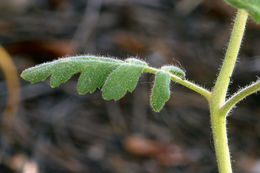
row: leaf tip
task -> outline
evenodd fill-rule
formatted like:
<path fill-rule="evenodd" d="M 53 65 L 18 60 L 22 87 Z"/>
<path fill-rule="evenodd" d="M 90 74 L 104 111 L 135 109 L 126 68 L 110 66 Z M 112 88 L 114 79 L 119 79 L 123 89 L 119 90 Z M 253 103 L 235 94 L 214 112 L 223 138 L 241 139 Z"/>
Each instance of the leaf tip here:
<path fill-rule="evenodd" d="M 160 112 L 162 109 L 164 105 L 161 107 L 156 107 L 152 105 L 152 109 L 156 112 Z"/>
<path fill-rule="evenodd" d="M 26 80 L 24 72 L 24 70 L 20 75 L 21 78 L 25 80 Z"/>
<path fill-rule="evenodd" d="M 78 94 L 81 95 L 87 94 L 86 93 L 78 90 Z"/>
<path fill-rule="evenodd" d="M 31 75 L 27 73 L 28 71 L 28 69 L 27 69 L 23 71 L 20 75 L 21 78 L 32 83 L 36 83 L 36 80 L 35 82 Z"/>
<path fill-rule="evenodd" d="M 158 98 L 154 97 L 153 96 L 152 94 L 150 97 L 150 104 L 153 110 L 153 111 L 158 112 L 159 112 L 164 108 L 165 104 L 165 102 L 158 103 Z"/>
<path fill-rule="evenodd" d="M 50 87 L 53 88 L 58 87 L 56 85 L 52 84 L 50 84 Z"/>

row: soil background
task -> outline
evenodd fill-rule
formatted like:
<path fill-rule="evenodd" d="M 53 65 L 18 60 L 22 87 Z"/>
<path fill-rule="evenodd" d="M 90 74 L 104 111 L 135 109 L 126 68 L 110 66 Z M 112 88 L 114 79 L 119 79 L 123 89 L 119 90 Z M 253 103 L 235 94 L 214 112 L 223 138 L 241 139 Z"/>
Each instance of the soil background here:
<path fill-rule="evenodd" d="M 48 85 L 48 81 L 32 84 L 20 79 L 21 100 L 15 119 L 7 123 L 3 114 L 8 96 L 7 91 L 6 80 L 1 70 L 0 77 L 0 101 L 1 117 L 0 140 L 0 173 L 218 173 L 211 132 L 208 106 L 206 100 L 199 95 L 179 85 L 172 83 L 171 88 L 172 94 L 164 109 L 159 113 L 153 112 L 149 104 L 149 97 L 154 76 L 143 74 L 134 93 L 129 93 L 119 101 L 104 101 L 99 90 L 92 94 L 78 95 L 76 89 L 78 74 L 66 83 L 54 89 Z M 10 53 L 19 74 L 26 68 L 62 57 L 86 54 L 122 58 L 137 57 L 148 62 L 151 66 L 159 67 L 165 64 L 177 65 L 186 71 L 186 77 L 210 89 L 213 86 L 227 46 L 236 10 L 221 0 L 70 0 L 0 0 L 0 43 Z M 260 94 L 255 94 L 240 103 L 228 118 L 229 142 L 234 172 L 239 173 L 260 173 Z M 257 79 L 260 73 L 260 25 L 250 19 L 229 90 L 230 95 L 242 87 Z"/>

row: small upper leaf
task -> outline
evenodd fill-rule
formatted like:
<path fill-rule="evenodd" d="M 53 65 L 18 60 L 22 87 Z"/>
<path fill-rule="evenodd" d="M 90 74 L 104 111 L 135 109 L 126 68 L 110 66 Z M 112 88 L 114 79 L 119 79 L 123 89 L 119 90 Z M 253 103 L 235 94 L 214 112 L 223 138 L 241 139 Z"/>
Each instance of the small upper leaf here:
<path fill-rule="evenodd" d="M 186 75 L 184 71 L 185 70 L 183 70 L 180 68 L 176 66 L 170 65 L 164 65 L 166 66 L 162 66 L 161 69 L 171 73 L 180 77 L 185 77 Z"/>
<path fill-rule="evenodd" d="M 143 70 L 145 66 L 146 65 L 130 64 L 123 64 L 120 66 L 110 74 L 105 83 L 102 89 L 103 98 L 107 100 L 108 100 L 112 99 L 117 100 L 121 98 L 125 95 L 127 91 L 132 92 L 136 87 L 138 81 Z"/>
<path fill-rule="evenodd" d="M 158 71 L 155 76 L 155 80 L 154 85 L 152 90 L 152 94 L 150 100 L 151 105 L 154 110 L 154 111 L 159 112 L 164 106 L 166 101 L 168 101 L 170 97 L 170 84 L 171 78 L 169 73 L 167 72 L 162 71 Z"/>
<path fill-rule="evenodd" d="M 229 3 L 238 8 L 241 8 L 246 10 L 256 21 L 260 23 L 260 0 L 227 0 Z"/>

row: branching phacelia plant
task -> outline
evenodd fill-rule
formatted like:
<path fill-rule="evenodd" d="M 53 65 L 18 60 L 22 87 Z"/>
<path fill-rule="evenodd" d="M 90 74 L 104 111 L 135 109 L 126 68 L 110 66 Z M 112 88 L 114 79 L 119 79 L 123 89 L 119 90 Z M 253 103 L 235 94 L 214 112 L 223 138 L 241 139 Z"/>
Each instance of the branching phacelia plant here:
<path fill-rule="evenodd" d="M 131 92 L 135 89 L 140 76 L 143 72 L 155 74 L 155 79 L 150 100 L 151 105 L 154 111 L 160 111 L 163 107 L 165 103 L 170 97 L 170 84 L 171 80 L 188 88 L 200 94 L 206 98 L 209 104 L 213 135 L 218 167 L 220 173 L 232 173 L 226 128 L 226 118 L 231 109 L 239 102 L 247 96 L 260 90 L 260 80 L 258 80 L 240 90 L 229 98 L 226 98 L 231 76 L 235 65 L 245 29 L 248 13 L 258 22 L 260 22 L 260 0 L 226 0 L 231 4 L 238 8 L 237 16 L 236 16 L 228 47 L 226 53 L 221 69 L 216 81 L 215 85 L 211 91 L 197 85 L 185 79 L 185 72 L 176 66 L 167 65 L 160 68 L 154 68 L 149 66 L 146 62 L 133 58 L 129 58 L 123 61 L 116 59 L 103 57 L 89 56 L 81 56 L 64 58 L 36 66 L 23 71 L 21 77 L 33 83 L 46 80 L 51 75 L 50 82 L 51 87 L 56 87 L 70 79 L 76 73 L 81 73 L 78 82 L 77 90 L 79 94 L 92 93 L 98 88 L 102 88 L 102 94 L 104 99 L 109 100 L 113 99 L 118 100 L 124 96 L 128 91 Z"/>

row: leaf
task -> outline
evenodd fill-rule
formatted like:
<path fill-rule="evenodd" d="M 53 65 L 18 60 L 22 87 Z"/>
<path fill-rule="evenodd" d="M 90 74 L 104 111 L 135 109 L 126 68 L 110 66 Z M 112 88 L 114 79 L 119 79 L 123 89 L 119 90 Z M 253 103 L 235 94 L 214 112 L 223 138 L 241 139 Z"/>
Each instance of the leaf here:
<path fill-rule="evenodd" d="M 52 75 L 50 79 L 50 84 L 53 88 L 58 86 L 62 83 L 64 83 L 68 81 L 74 74 L 79 72 L 83 69 L 86 62 L 76 61 L 60 60 L 60 62 L 52 66 L 51 72 L 52 70 Z"/>
<path fill-rule="evenodd" d="M 119 60 L 110 58 L 103 57 L 87 56 L 78 56 L 74 57 L 64 58 L 43 64 L 27 69 L 22 72 L 21 77 L 33 83 L 45 80 L 50 76 L 50 83 L 51 87 L 55 87 L 69 80 L 73 75 L 77 73 L 81 73 L 80 77 L 79 77 L 77 89 L 80 94 L 84 94 L 88 92 L 92 93 L 98 88 L 100 88 L 103 84 L 102 92 L 103 98 L 107 100 L 113 99 L 118 100 L 124 96 L 128 91 L 133 92 L 144 69 L 148 67 L 147 63 L 141 60 L 133 58 L 129 58 L 124 61 Z M 166 101 L 170 98 L 170 79 L 171 81 L 170 73 L 172 69 L 165 66 L 164 69 L 159 70 L 156 74 L 155 81 L 152 93 L 151 100 L 151 105 L 155 111 L 160 111 L 164 105 Z M 175 73 L 177 71 L 175 68 Z"/>
<path fill-rule="evenodd" d="M 110 64 L 103 62 L 90 62 L 81 74 L 79 78 L 77 90 L 78 90 L 79 94 L 84 94 L 88 92 L 93 93 L 96 89 L 97 87 L 100 88 L 109 74 L 120 65 L 111 63 Z"/>
<path fill-rule="evenodd" d="M 124 61 L 105 57 L 85 56 L 78 56 L 76 57 L 63 58 L 50 62 L 46 63 L 27 69 L 22 72 L 21 77 L 33 83 L 46 80 L 50 75 L 50 83 L 51 87 L 56 87 L 63 83 L 67 82 L 74 74 L 81 73 L 78 82 L 77 89 L 79 94 L 84 94 L 88 92 L 92 93 L 103 85 L 102 92 L 103 99 L 109 100 L 111 99 L 118 100 L 124 96 L 128 91 L 133 92 L 144 69 L 148 67 L 147 63 L 141 60 L 133 58 L 129 58 Z M 165 103 L 170 97 L 170 79 L 171 81 L 170 73 L 174 73 L 176 75 L 181 76 L 185 75 L 184 72 L 174 66 L 165 66 L 156 73 L 154 86 L 152 90 L 152 94 L 150 102 L 153 108 L 157 112 L 161 110 Z"/>
<path fill-rule="evenodd" d="M 164 106 L 166 101 L 168 101 L 170 97 L 170 84 L 171 78 L 169 73 L 161 71 L 158 71 L 155 75 L 155 80 L 154 85 L 152 90 L 152 94 L 150 99 L 150 103 L 154 111 L 159 112 Z"/>
<path fill-rule="evenodd" d="M 120 66 L 110 74 L 104 85 L 102 89 L 103 98 L 107 100 L 114 99 L 114 100 L 118 100 L 123 97 L 126 93 L 127 91 L 132 92 L 136 87 L 136 86 L 141 74 L 142 73 L 145 66 L 145 65 L 125 64 L 123 64 Z"/>
<path fill-rule="evenodd" d="M 183 70 L 180 68 L 176 66 L 170 65 L 164 65 L 166 66 L 162 66 L 161 69 L 171 73 L 180 77 L 185 77 L 186 75 L 184 71 L 185 70 Z"/>
<path fill-rule="evenodd" d="M 56 87 L 62 83 L 63 83 L 70 79 L 72 75 L 76 73 L 81 72 L 90 64 L 94 62 L 107 64 L 108 66 L 112 64 L 119 64 L 125 62 L 120 60 L 115 59 L 102 57 L 88 56 L 79 56 L 77 57 L 72 57 L 59 59 L 51 62 L 46 63 L 24 70 L 21 75 L 22 78 L 33 83 L 39 82 L 45 80 L 51 75 L 50 83 L 51 87 Z"/>
<path fill-rule="evenodd" d="M 128 58 L 124 61 L 131 64 L 133 64 L 147 66 L 147 63 L 141 60 L 134 58 Z"/>
<path fill-rule="evenodd" d="M 228 2 L 237 8 L 241 8 L 246 10 L 256 21 L 260 23 L 260 0 L 227 0 Z"/>
<path fill-rule="evenodd" d="M 119 60 L 110 58 L 103 57 L 87 56 L 78 56 L 76 57 L 64 58 L 54 61 L 36 66 L 28 69 L 22 72 L 21 77 L 33 83 L 46 80 L 51 75 L 50 82 L 51 87 L 56 87 L 65 82 L 69 80 L 74 74 L 82 72 L 79 78 L 78 83 L 77 89 L 79 94 L 84 94 L 88 92 L 92 93 L 97 89 L 95 88 L 100 88 L 106 79 L 105 85 L 102 90 L 103 92 L 103 97 L 106 99 L 113 99 L 117 100 L 124 96 L 127 91 L 132 92 L 135 88 L 142 72 L 147 63 L 143 61 L 133 58 L 129 58 L 124 61 Z"/>
<path fill-rule="evenodd" d="M 52 72 L 52 69 L 51 69 L 53 65 L 53 62 L 48 62 L 50 63 L 46 63 L 33 67 L 32 67 L 23 71 L 21 75 L 22 78 L 26 80 L 32 82 L 30 83 L 34 83 L 46 80 L 48 76 L 50 76 Z"/>

